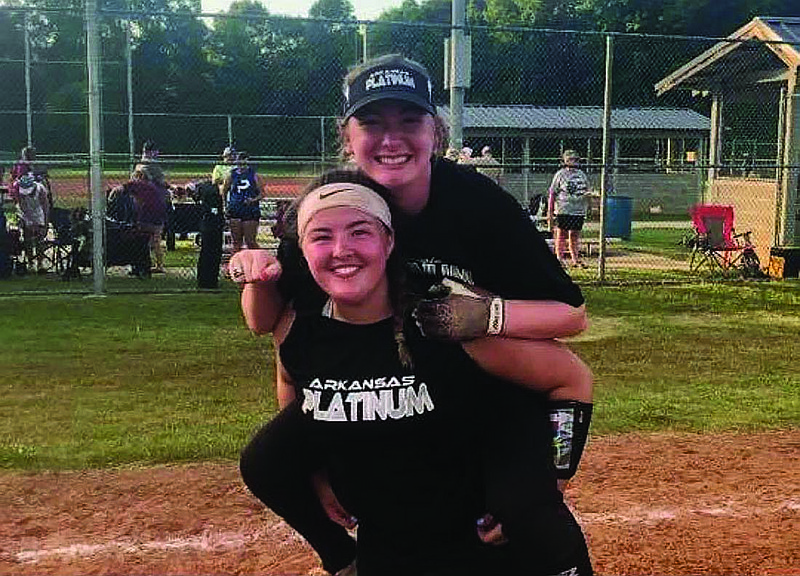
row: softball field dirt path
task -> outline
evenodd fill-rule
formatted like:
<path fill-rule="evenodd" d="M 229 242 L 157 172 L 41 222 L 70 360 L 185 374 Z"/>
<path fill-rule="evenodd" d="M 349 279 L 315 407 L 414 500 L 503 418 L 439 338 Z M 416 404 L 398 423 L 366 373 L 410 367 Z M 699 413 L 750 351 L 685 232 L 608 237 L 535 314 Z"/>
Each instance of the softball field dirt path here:
<path fill-rule="evenodd" d="M 592 438 L 578 476 L 567 490 L 567 498 L 587 533 L 597 573 L 625 575 L 800 575 L 800 430 L 757 434 L 687 435 L 623 435 Z M 240 482 L 235 463 L 225 463 L 69 473 L 0 474 L 0 575 L 160 574 L 165 575 L 248 574 L 281 575 L 322 574 L 310 549 L 292 530 L 253 499 Z"/>

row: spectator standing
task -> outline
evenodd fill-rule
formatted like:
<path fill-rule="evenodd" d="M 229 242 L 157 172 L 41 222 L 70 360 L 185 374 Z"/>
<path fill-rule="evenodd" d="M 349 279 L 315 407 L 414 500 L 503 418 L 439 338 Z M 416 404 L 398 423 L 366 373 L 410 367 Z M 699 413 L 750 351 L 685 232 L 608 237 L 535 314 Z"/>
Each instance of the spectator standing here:
<path fill-rule="evenodd" d="M 240 251 L 244 244 L 250 249 L 258 248 L 257 235 L 260 218 L 260 200 L 265 197 L 265 190 L 261 189 L 255 169 L 249 165 L 249 154 L 243 151 L 237 155 L 237 164 L 232 170 L 227 182 L 224 187 L 227 195 L 227 211 L 233 246 L 233 253 Z"/>
<path fill-rule="evenodd" d="M 473 163 L 477 165 L 477 170 L 499 184 L 501 179 L 502 170 L 498 161 L 492 155 L 490 146 L 483 146 L 480 157 L 473 159 Z"/>
<path fill-rule="evenodd" d="M 143 173 L 145 178 L 150 182 L 166 191 L 168 187 L 165 178 L 164 172 L 159 163 L 160 151 L 152 140 L 148 140 L 144 144 L 140 163 L 135 166 L 134 170 Z"/>
<path fill-rule="evenodd" d="M 588 198 L 590 191 L 588 178 L 584 172 L 578 168 L 579 156 L 574 150 L 568 150 L 563 153 L 563 167 L 557 171 L 549 189 L 548 216 L 548 222 L 552 230 L 555 217 L 555 227 L 554 240 L 556 255 L 560 261 L 564 261 L 566 257 L 566 249 L 568 245 L 572 266 L 585 268 L 580 256 L 580 243 L 581 233 L 587 210 Z"/>
<path fill-rule="evenodd" d="M 150 249 L 153 253 L 155 266 L 151 272 L 155 273 L 165 273 L 164 262 L 164 248 L 161 241 L 162 232 L 167 219 L 168 209 L 168 198 L 166 189 L 149 180 L 144 171 L 137 168 L 135 169 L 127 186 L 128 192 L 135 202 L 136 207 L 137 223 L 139 230 L 149 235 L 150 239 Z"/>
<path fill-rule="evenodd" d="M 35 148 L 31 146 L 32 147 L 24 147 L 21 151 L 20 158 L 12 167 L 10 174 L 11 181 L 13 182 L 30 173 L 32 175 L 34 170 L 33 163 L 35 159 Z"/>
<path fill-rule="evenodd" d="M 220 194 L 224 195 L 224 186 L 226 181 L 230 175 L 233 168 L 236 156 L 235 150 L 229 146 L 224 149 L 222 153 L 222 163 L 216 164 L 213 169 L 211 179 L 213 184 L 218 187 Z"/>
<path fill-rule="evenodd" d="M 34 163 L 36 159 L 36 149 L 32 146 L 26 146 L 21 151 L 20 158 L 12 167 L 10 174 L 10 186 L 9 190 L 12 200 L 17 201 L 18 190 L 17 183 L 18 179 L 25 175 L 29 174 L 38 182 L 44 185 L 46 192 L 48 213 L 53 204 L 52 193 L 46 171 L 38 170 Z"/>
<path fill-rule="evenodd" d="M 224 226 L 224 213 L 223 202 L 219 187 L 211 182 L 203 181 L 191 185 L 193 196 L 202 209 L 201 234 L 201 244 L 197 267 L 197 279 L 199 288 L 210 289 L 218 288 L 220 266 L 222 258 L 222 253 Z"/>
<path fill-rule="evenodd" d="M 44 257 L 44 241 L 47 234 L 49 208 L 46 187 L 41 183 L 36 181 L 30 172 L 17 179 L 17 192 L 18 214 L 23 227 L 23 233 L 24 247 L 28 270 L 34 272 L 34 259 L 37 273 L 42 274 L 46 273 L 43 263 Z"/>

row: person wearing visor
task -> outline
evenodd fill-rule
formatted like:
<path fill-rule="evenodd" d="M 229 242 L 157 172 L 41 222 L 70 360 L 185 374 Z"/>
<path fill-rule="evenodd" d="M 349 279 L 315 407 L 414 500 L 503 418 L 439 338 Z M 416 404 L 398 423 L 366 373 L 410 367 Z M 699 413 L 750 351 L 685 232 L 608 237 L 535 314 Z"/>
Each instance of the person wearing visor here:
<path fill-rule="evenodd" d="M 580 450 L 553 452 L 554 437 L 551 422 L 559 429 L 559 446 L 572 441 L 576 447 L 585 441 L 591 410 L 591 371 L 555 339 L 579 333 L 586 325 L 582 294 L 558 263 L 515 199 L 486 177 L 440 157 L 447 140 L 446 126 L 433 105 L 431 79 L 423 66 L 396 54 L 370 60 L 351 71 L 344 82 L 345 107 L 341 126 L 342 150 L 359 170 L 387 189 L 387 200 L 393 211 L 395 242 L 406 263 L 407 293 L 423 298 L 413 312 L 422 332 L 427 338 L 461 342 L 472 358 L 487 372 L 523 386 L 501 382 L 480 388 L 486 412 L 481 414 L 486 446 L 484 459 L 486 508 L 502 526 L 505 553 L 543 575 L 575 568 L 575 574 L 591 574 L 591 567 L 583 536 L 557 489 L 557 476 L 564 480 L 575 473 Z M 263 251 L 242 251 L 233 258 L 234 279 L 243 283 L 242 304 L 247 325 L 257 334 L 271 331 L 288 301 L 296 311 L 320 309 L 326 298 L 306 278 L 296 244 L 287 239 L 281 244 L 278 260 Z M 244 481 L 259 498 L 277 486 L 258 484 L 264 480 L 259 461 L 279 462 L 267 454 L 269 447 L 251 444 L 242 455 Z M 336 572 L 335 553 L 310 540 L 330 572 Z M 556 364 L 572 376 L 566 387 L 555 386 Z M 546 398 L 542 391 L 563 390 L 561 398 Z M 293 436 L 287 433 L 281 442 L 290 444 Z M 281 435 L 274 427 L 272 441 Z M 574 430 L 575 437 L 569 438 L 566 429 Z"/>
<path fill-rule="evenodd" d="M 572 266 L 583 268 L 587 267 L 580 258 L 580 249 L 581 233 L 586 215 L 589 195 L 591 191 L 587 175 L 578 167 L 580 160 L 579 155 L 573 150 L 568 150 L 563 153 L 563 167 L 556 172 L 549 189 L 548 214 L 549 227 L 554 230 L 554 239 L 556 254 L 559 260 L 565 261 L 568 246 Z M 555 227 L 553 221 L 555 217 Z"/>

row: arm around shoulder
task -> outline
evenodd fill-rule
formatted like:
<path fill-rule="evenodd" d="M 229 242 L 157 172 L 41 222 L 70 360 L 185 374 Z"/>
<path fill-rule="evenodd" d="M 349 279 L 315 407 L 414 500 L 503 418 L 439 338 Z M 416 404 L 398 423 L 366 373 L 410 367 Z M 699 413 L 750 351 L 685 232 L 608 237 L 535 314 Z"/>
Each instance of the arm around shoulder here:
<path fill-rule="evenodd" d="M 538 340 L 568 337 L 576 335 L 587 329 L 588 323 L 585 305 L 575 306 L 560 302 L 551 300 L 536 301 L 532 300 L 504 300 L 504 324 L 502 335 L 510 338 L 531 339 Z"/>

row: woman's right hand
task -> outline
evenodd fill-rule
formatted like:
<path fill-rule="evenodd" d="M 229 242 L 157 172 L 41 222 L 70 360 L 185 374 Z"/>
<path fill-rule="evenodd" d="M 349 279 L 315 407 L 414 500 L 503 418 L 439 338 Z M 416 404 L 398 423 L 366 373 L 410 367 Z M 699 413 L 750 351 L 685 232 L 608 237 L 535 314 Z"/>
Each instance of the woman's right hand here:
<path fill-rule="evenodd" d="M 280 263 L 276 257 L 266 249 L 246 249 L 238 252 L 233 255 L 229 263 L 229 270 L 230 276 L 233 281 L 241 284 L 259 282 L 276 282 L 280 277 L 282 272 L 282 268 Z"/>

